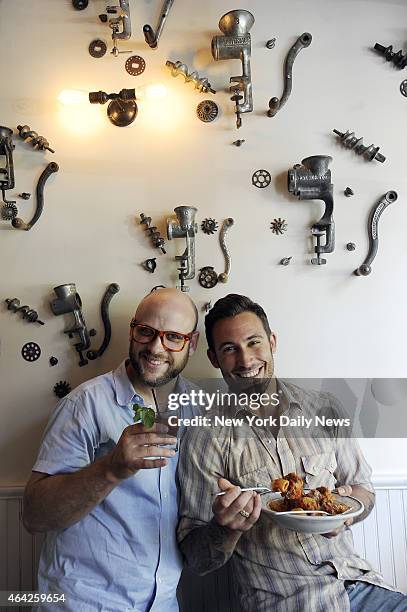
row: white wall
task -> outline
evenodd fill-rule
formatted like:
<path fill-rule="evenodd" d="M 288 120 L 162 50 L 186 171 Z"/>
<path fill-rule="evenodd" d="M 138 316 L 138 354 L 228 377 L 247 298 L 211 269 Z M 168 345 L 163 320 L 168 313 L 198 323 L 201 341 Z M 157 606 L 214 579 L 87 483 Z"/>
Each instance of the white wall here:
<path fill-rule="evenodd" d="M 109 41 L 109 31 L 96 17 L 106 8 L 103 0 L 90 0 L 87 11 L 74 11 L 70 0 L 0 1 L 1 94 L 0 123 L 13 128 L 24 122 L 49 139 L 57 154 L 37 152 L 15 138 L 16 191 L 34 191 L 37 178 L 48 161 L 57 160 L 61 170 L 46 185 L 44 214 L 31 232 L 16 231 L 0 220 L 1 299 L 15 296 L 37 309 L 46 322 L 44 327 L 28 324 L 3 308 L 0 313 L 0 374 L 1 378 L 0 483 L 23 483 L 30 472 L 44 425 L 56 402 L 51 387 L 63 378 L 73 385 L 115 366 L 127 351 L 127 324 L 138 299 L 155 284 L 176 284 L 176 269 L 172 258 L 182 245 L 168 244 L 168 257 L 159 256 L 159 270 L 152 277 L 138 265 L 155 254 L 138 223 L 138 214 L 144 210 L 164 232 L 166 218 L 178 204 L 196 205 L 199 217 L 236 218 L 228 237 L 233 260 L 230 284 L 208 291 L 191 281 L 191 295 L 200 306 L 229 292 L 243 292 L 264 305 L 278 334 L 277 372 L 281 376 L 406 377 L 405 273 L 406 267 L 404 194 L 406 190 L 403 129 L 407 104 L 397 88 L 405 75 L 371 51 L 375 42 L 394 45 L 396 51 L 406 45 L 407 4 L 402 0 L 299 0 L 266 2 L 255 0 L 244 5 L 257 19 L 252 31 L 252 68 L 255 111 L 243 118 L 243 128 L 237 133 L 227 87 L 229 77 L 240 73 L 239 61 L 213 62 L 209 46 L 221 15 L 237 6 L 223 0 L 200 2 L 177 0 L 155 53 L 145 45 L 141 31 L 143 23 L 155 24 L 161 1 L 131 0 L 133 39 L 121 46 L 144 56 L 148 67 L 143 75 L 134 79 L 124 71 L 125 55 L 94 60 L 87 52 L 88 43 L 97 36 Z M 311 267 L 308 229 L 322 214 L 321 203 L 300 202 L 286 193 L 286 171 L 304 157 L 316 154 L 333 155 L 332 173 L 335 191 L 336 249 L 324 267 Z M 106 284 L 117 281 L 122 289 L 111 305 L 113 340 L 104 357 L 80 370 L 75 352 L 64 334 L 64 317 L 54 317 L 48 308 L 53 286 L 74 281 L 82 298 L 87 323 L 104 335 L 98 308 Z M 112 91 L 159 82 L 167 86 L 169 94 L 165 101 L 139 104 L 139 116 L 131 127 L 118 129 L 107 122 L 105 107 L 83 105 L 82 110 L 61 108 L 56 96 L 65 88 Z M 204 125 L 194 116 L 197 103 L 205 98 L 179 77 L 174 80 L 164 65 L 166 59 L 181 60 L 211 79 L 222 114 L 214 124 Z M 385 212 L 380 222 L 380 248 L 371 276 L 359 279 L 351 274 L 367 255 L 366 219 L 371 206 L 389 189 L 397 190 L 400 199 Z M 313 33 L 313 45 L 299 54 L 294 67 L 294 91 L 285 108 L 272 119 L 265 117 L 269 98 L 282 93 L 282 64 L 289 47 L 304 30 Z M 376 473 L 407 472 L 401 440 L 363 443 Z M 338 145 L 331 129 L 352 129 L 369 144 L 376 143 L 388 158 L 385 164 L 369 163 Z M 208 237 L 200 233 L 197 239 L 197 268 L 211 264 L 220 272 L 223 262 L 216 236 Z M 190 376 L 211 375 L 202 340 L 200 351 L 187 369 Z M 31 365 L 20 357 L 21 346 L 28 341 L 37 341 L 42 347 L 42 358 Z M 251 174 L 258 168 L 267 168 L 273 175 L 272 185 L 262 191 L 251 186 Z M 282 237 L 273 236 L 268 225 L 275 216 L 287 219 L 290 230 Z M 22 218 L 29 219 L 35 203 L 32 197 L 28 202 L 18 201 Z M 286 255 L 294 256 L 289 268 L 276 265 Z M 357 192 L 353 198 L 344 198 L 343 189 L 349 185 Z M 357 250 L 351 254 L 344 247 L 349 240 L 357 243 Z M 60 365 L 50 369 L 47 358 L 57 355 Z M 275 50 L 265 49 L 265 41 L 276 36 Z M 230 145 L 237 138 L 247 139 L 241 149 Z"/>

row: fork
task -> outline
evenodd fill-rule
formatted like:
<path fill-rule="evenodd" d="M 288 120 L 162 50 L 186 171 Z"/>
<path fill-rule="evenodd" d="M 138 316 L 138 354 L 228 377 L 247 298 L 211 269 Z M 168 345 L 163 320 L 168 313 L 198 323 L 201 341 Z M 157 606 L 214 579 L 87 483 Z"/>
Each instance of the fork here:
<path fill-rule="evenodd" d="M 254 491 L 259 492 L 260 495 L 263 495 L 267 493 L 273 493 L 272 489 L 267 488 L 269 487 L 261 486 L 257 486 L 259 487 L 243 488 L 242 487 L 241 492 L 250 491 Z M 216 493 L 215 496 L 220 496 L 224 495 L 227 491 L 221 491 L 223 492 Z"/>

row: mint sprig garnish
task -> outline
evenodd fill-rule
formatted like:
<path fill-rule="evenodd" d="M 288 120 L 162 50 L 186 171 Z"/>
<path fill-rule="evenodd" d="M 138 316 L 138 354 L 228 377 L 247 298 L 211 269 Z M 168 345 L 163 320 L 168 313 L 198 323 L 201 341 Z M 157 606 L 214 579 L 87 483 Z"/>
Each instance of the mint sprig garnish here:
<path fill-rule="evenodd" d="M 142 422 L 145 427 L 149 429 L 153 427 L 155 420 L 156 415 L 154 410 L 149 407 L 140 406 L 139 404 L 135 403 L 133 406 L 134 415 L 133 419 L 134 423 Z"/>

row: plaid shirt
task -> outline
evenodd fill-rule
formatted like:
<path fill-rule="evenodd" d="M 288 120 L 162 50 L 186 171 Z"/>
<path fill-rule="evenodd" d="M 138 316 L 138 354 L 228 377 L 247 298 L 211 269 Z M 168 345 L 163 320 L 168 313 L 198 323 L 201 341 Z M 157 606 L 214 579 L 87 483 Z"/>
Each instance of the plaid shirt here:
<path fill-rule="evenodd" d="M 281 428 L 276 439 L 266 429 L 246 424 L 242 426 L 218 427 L 215 432 L 208 427 L 188 429 L 183 440 L 178 469 L 181 500 L 178 533 L 181 548 L 190 566 L 194 568 L 194 559 L 202 558 L 204 549 L 203 530 L 197 530 L 195 537 L 183 542 L 184 538 L 192 531 L 207 524 L 213 518 L 212 507 L 214 495 L 218 490 L 217 479 L 223 476 L 242 487 L 269 486 L 272 480 L 294 471 L 304 479 L 306 487 L 326 486 L 331 489 L 341 484 L 360 485 L 372 492 L 371 471 L 356 440 L 332 436 L 318 437 L 286 437 Z M 263 512 L 256 524 L 242 535 L 236 546 L 231 562 L 237 581 L 242 608 L 247 612 L 289 612 L 307 610 L 314 612 L 345 612 L 350 610 L 349 601 L 344 584 L 346 580 L 359 580 L 392 589 L 354 549 L 351 530 L 347 528 L 334 538 L 329 539 L 322 536 L 296 532 L 278 527 Z M 283 414 L 294 418 L 299 416 L 314 417 L 320 410 L 325 413 L 330 409 L 342 415 L 344 410 L 330 394 L 303 390 L 286 382 L 278 381 L 278 386 L 286 399 L 288 408 Z M 229 417 L 242 416 L 243 410 L 229 407 Z M 206 571 L 217 570 L 215 556 Z"/>

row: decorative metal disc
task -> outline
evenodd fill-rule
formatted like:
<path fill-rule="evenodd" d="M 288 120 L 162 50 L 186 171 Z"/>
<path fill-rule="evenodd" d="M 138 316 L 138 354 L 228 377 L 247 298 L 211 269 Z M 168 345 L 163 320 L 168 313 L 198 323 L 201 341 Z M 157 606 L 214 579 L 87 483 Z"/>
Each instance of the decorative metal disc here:
<path fill-rule="evenodd" d="M 283 234 L 287 229 L 287 222 L 283 219 L 279 218 L 275 218 L 271 223 L 270 227 L 273 233 L 274 233 L 278 235 Z"/>
<path fill-rule="evenodd" d="M 22 348 L 21 353 L 23 358 L 27 361 L 32 362 L 36 361 L 40 357 L 41 353 L 41 349 L 39 345 L 33 342 L 27 342 Z"/>
<path fill-rule="evenodd" d="M 218 228 L 218 224 L 215 219 L 211 218 L 207 218 L 202 221 L 201 226 L 202 231 L 206 234 L 209 235 L 213 234 Z"/>
<path fill-rule="evenodd" d="M 9 203 L 4 205 L 1 209 L 0 215 L 3 220 L 9 221 L 15 218 L 16 218 L 17 214 L 18 214 L 18 210 L 17 206 L 13 203 Z"/>
<path fill-rule="evenodd" d="M 60 399 L 64 397 L 71 391 L 71 387 L 69 383 L 66 381 L 58 381 L 53 388 L 54 394 Z"/>
<path fill-rule="evenodd" d="M 218 106 L 214 101 L 210 100 L 204 100 L 198 104 L 196 111 L 199 119 L 204 122 L 211 122 L 215 120 L 218 115 Z"/>
<path fill-rule="evenodd" d="M 128 73 L 133 76 L 137 76 L 143 73 L 146 67 L 145 59 L 138 55 L 135 55 L 128 58 L 125 63 L 125 68 Z"/>
<path fill-rule="evenodd" d="M 107 50 L 107 46 L 105 42 L 100 39 L 96 39 L 92 41 L 91 42 L 88 49 L 91 56 L 95 58 L 100 58 L 104 56 L 106 54 Z"/>
<path fill-rule="evenodd" d="M 213 267 L 207 266 L 201 269 L 198 277 L 198 281 L 200 285 L 204 288 L 208 288 L 209 289 L 215 287 L 218 282 L 218 276 Z"/>
<path fill-rule="evenodd" d="M 264 188 L 268 186 L 270 184 L 271 180 L 271 175 L 268 171 L 263 169 L 258 169 L 252 176 L 252 184 L 257 187 L 260 188 Z"/>
<path fill-rule="evenodd" d="M 400 90 L 403 96 L 407 97 L 407 79 L 405 80 L 403 80 L 400 86 Z"/>

